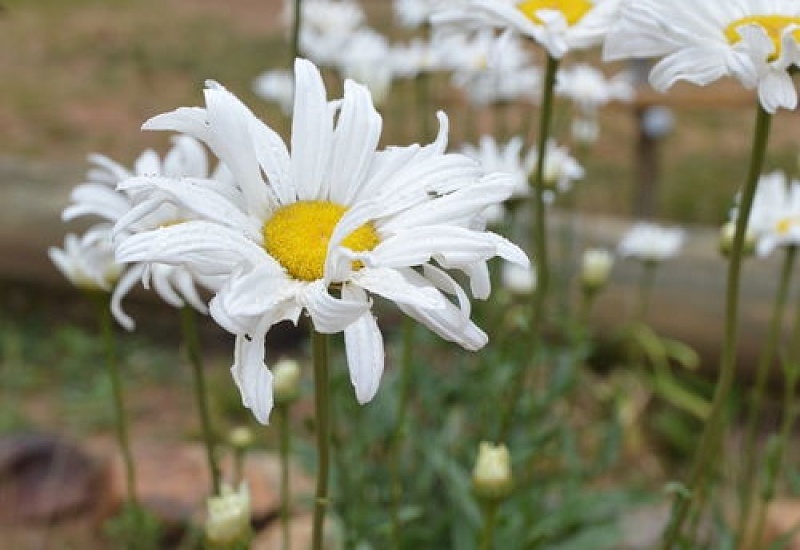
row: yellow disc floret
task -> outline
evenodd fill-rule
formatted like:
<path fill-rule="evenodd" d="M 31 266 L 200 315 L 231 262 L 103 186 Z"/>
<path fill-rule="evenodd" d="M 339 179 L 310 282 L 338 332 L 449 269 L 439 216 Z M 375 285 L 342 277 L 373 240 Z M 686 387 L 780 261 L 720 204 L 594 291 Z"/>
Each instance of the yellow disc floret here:
<path fill-rule="evenodd" d="M 589 11 L 594 7 L 593 3 L 587 0 L 525 0 L 517 3 L 517 9 L 533 22 L 537 24 L 544 24 L 535 13 L 541 10 L 553 10 L 561 12 L 566 20 L 568 25 L 572 26 L 579 22 L 584 16 Z"/>
<path fill-rule="evenodd" d="M 736 20 L 727 26 L 724 30 L 724 35 L 730 44 L 735 45 L 741 41 L 739 30 L 742 26 L 749 25 L 758 25 L 765 31 L 773 43 L 774 47 L 773 53 L 768 58 L 769 61 L 774 61 L 780 56 L 782 48 L 781 40 L 784 32 L 789 25 L 800 25 L 800 17 L 794 17 L 778 15 L 765 15 L 763 16 L 750 16 Z M 791 34 L 796 41 L 800 41 L 800 29 L 796 29 Z"/>
<path fill-rule="evenodd" d="M 268 253 L 278 261 L 293 278 L 306 281 L 314 281 L 323 277 L 329 241 L 334 229 L 346 211 L 346 207 L 327 201 L 302 201 L 285 206 L 275 212 L 263 226 L 264 246 Z M 372 224 L 368 223 L 361 226 L 347 236 L 342 242 L 342 246 L 356 252 L 370 251 L 381 242 Z"/>

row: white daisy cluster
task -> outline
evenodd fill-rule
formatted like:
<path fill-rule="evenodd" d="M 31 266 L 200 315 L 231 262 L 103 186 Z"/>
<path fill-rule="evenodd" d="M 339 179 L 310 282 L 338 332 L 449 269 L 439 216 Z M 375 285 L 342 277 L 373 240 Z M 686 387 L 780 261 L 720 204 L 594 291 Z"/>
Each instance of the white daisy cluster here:
<path fill-rule="evenodd" d="M 675 257 L 680 251 L 686 239 L 686 232 L 680 228 L 660 226 L 652 223 L 640 222 L 633 226 L 623 237 L 617 248 L 618 254 L 624 258 L 632 258 L 649 263 L 657 263 Z"/>
<path fill-rule="evenodd" d="M 784 172 L 777 171 L 760 177 L 748 225 L 748 232 L 756 241 L 756 253 L 761 256 L 765 256 L 771 253 L 776 247 L 785 246 L 800 246 L 800 181 L 795 179 L 789 180 Z M 730 219 L 734 220 L 737 214 L 737 209 L 733 209 Z"/>
<path fill-rule="evenodd" d="M 246 406 L 265 424 L 273 405 L 272 376 L 265 364 L 265 337 L 271 326 L 285 319 L 297 322 L 304 312 L 318 333 L 343 333 L 351 379 L 359 402 L 369 402 L 376 393 L 384 365 L 383 340 L 372 310 L 372 296 L 383 297 L 442 337 L 472 351 L 486 345 L 487 335 L 471 321 L 469 295 L 448 271 L 462 272 L 474 298 L 487 298 L 491 290 L 487 261 L 496 256 L 527 267 L 528 259 L 520 249 L 498 235 L 485 231 L 482 211 L 512 195 L 515 183 L 510 175 L 484 172 L 478 163 L 462 155 L 446 153 L 448 126 L 444 114 L 439 115 L 441 127 L 434 143 L 377 150 L 382 124 L 365 87 L 346 80 L 343 99 L 329 104 L 319 70 L 307 60 L 295 62 L 295 93 L 290 150 L 275 132 L 255 117 L 234 95 L 212 81 L 205 90 L 206 108 L 183 108 L 151 118 L 143 128 L 184 133 L 206 144 L 234 176 L 227 182 L 148 176 L 130 178 L 120 187 L 145 195 L 139 215 L 155 214 L 166 203 L 186 212 L 184 221 L 131 235 L 123 222 L 116 224 L 122 238 L 117 247 L 117 260 L 125 262 L 161 263 L 183 268 L 198 276 L 224 279 L 209 306 L 214 320 L 237 337 L 232 372 Z"/>
<path fill-rule="evenodd" d="M 63 251 L 51 248 L 50 257 L 59 268 L 76 286 L 85 287 L 91 282 L 99 289 L 112 291 L 111 302 L 112 312 L 119 323 L 130 331 L 135 327 L 134 321 L 122 309 L 122 300 L 140 280 L 148 287 L 152 286 L 162 299 L 174 307 L 182 307 L 187 304 L 206 314 L 207 308 L 196 288 L 196 282 L 212 290 L 216 284 L 214 277 L 196 278 L 183 267 L 143 262 L 124 266 L 114 263 L 112 243 L 112 226 L 125 227 L 122 236 L 182 222 L 195 215 L 167 201 L 157 193 L 142 195 L 131 178 L 135 176 L 152 178 L 158 176 L 184 178 L 186 186 L 196 189 L 199 195 L 221 185 L 228 176 L 223 166 L 209 174 L 208 160 L 204 149 L 195 139 L 183 136 L 175 138 L 173 147 L 162 161 L 154 151 L 148 150 L 137 159 L 132 171 L 102 155 L 90 155 L 90 161 L 94 166 L 88 173 L 86 182 L 77 186 L 71 193 L 71 203 L 63 212 L 62 217 L 66 222 L 87 216 L 104 220 L 91 228 L 80 240 L 69 234 Z"/>
<path fill-rule="evenodd" d="M 771 114 L 780 108 L 793 110 L 797 105 L 797 93 L 789 71 L 800 64 L 800 3 L 795 0 L 707 0 L 700 2 L 692 0 L 639 0 L 626 2 L 605 43 L 604 58 L 611 60 L 635 57 L 663 57 L 652 69 L 650 81 L 656 89 L 665 90 L 681 79 L 703 86 L 726 76 L 733 76 L 748 88 L 757 88 L 762 107 Z"/>

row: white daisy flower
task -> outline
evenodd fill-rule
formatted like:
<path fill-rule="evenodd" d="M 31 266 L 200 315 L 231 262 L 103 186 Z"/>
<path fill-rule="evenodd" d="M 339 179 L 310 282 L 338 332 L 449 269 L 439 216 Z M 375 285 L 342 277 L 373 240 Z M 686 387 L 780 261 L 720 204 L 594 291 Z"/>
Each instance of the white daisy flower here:
<path fill-rule="evenodd" d="M 393 45 L 390 51 L 390 59 L 395 72 L 401 78 L 414 78 L 421 74 L 442 71 L 448 68 L 447 58 L 450 54 L 448 41 L 432 40 L 412 39 L 409 43 Z"/>
<path fill-rule="evenodd" d="M 301 7 L 302 11 L 299 42 L 300 50 L 319 65 L 330 66 L 335 66 L 342 55 L 350 50 L 349 43 L 353 34 L 361 30 L 365 23 L 366 17 L 359 3 L 352 0 L 303 0 Z M 292 21 L 294 1 L 288 1 L 284 12 L 286 22 Z"/>
<path fill-rule="evenodd" d="M 645 262 L 660 262 L 676 256 L 685 242 L 686 234 L 682 228 L 664 227 L 651 223 L 640 222 L 633 226 L 623 237 L 617 248 L 618 254 L 624 258 L 630 257 Z"/>
<path fill-rule="evenodd" d="M 62 274 L 76 287 L 85 290 L 111 292 L 118 280 L 123 270 L 122 266 L 116 262 L 111 241 L 111 226 L 107 224 L 99 224 L 89 229 L 81 238 L 73 234 L 66 235 L 63 249 L 52 247 L 48 250 L 49 257 Z"/>
<path fill-rule="evenodd" d="M 292 109 L 294 93 L 294 87 L 293 76 L 290 71 L 282 70 L 271 70 L 263 73 L 254 81 L 253 88 L 256 94 L 267 101 L 277 104 L 285 114 L 290 115 Z"/>
<path fill-rule="evenodd" d="M 462 4 L 467 0 L 394 0 L 393 7 L 395 18 L 402 26 L 412 29 L 416 29 L 428 23 L 433 14 L 454 5 Z"/>
<path fill-rule="evenodd" d="M 584 178 L 585 170 L 569 153 L 568 148 L 557 145 L 554 139 L 549 139 L 546 146 L 545 159 L 545 164 L 543 172 L 543 184 L 551 190 L 562 193 L 567 192 L 571 189 L 573 181 Z M 538 153 L 534 147 L 527 156 L 525 163 L 533 171 L 537 165 Z"/>
<path fill-rule="evenodd" d="M 797 93 L 788 70 L 800 62 L 800 3 L 795 0 L 708 0 L 701 2 L 690 0 L 639 0 L 625 3 L 618 21 L 609 34 L 604 46 L 604 58 L 611 60 L 633 57 L 664 57 L 652 68 L 649 81 L 657 89 L 663 91 L 681 79 L 703 86 L 725 76 L 735 76 L 746 88 L 757 88 L 761 106 L 771 114 L 779 108 L 794 109 L 797 104 Z"/>
<path fill-rule="evenodd" d="M 762 257 L 771 253 L 777 246 L 795 246 L 800 245 L 800 181 L 796 180 L 789 181 L 785 173 L 777 171 L 760 178 L 754 199 L 748 228 L 756 240 L 756 253 Z M 732 220 L 736 217 L 737 209 L 733 209 Z"/>
<path fill-rule="evenodd" d="M 616 18 L 621 0 L 470 0 L 462 6 L 449 9 L 436 14 L 431 18 L 435 25 L 460 28 L 468 30 L 486 26 L 508 28 L 532 39 L 544 47 L 552 57 L 560 59 L 569 51 L 589 48 L 602 43 L 609 28 Z"/>
<path fill-rule="evenodd" d="M 337 67 L 343 77 L 354 80 L 367 87 L 372 95 L 373 102 L 378 105 L 382 105 L 388 97 L 396 71 L 393 59 L 393 54 L 388 41 L 384 36 L 371 29 L 365 28 L 353 33 L 349 38 L 345 46 L 338 52 L 333 60 L 333 64 Z"/>
<path fill-rule="evenodd" d="M 154 151 L 148 150 L 137 159 L 132 171 L 104 156 L 95 154 L 90 156 L 90 162 L 95 166 L 87 173 L 87 182 L 75 187 L 71 194 L 71 203 L 61 214 L 65 222 L 84 216 L 97 216 L 117 226 L 116 231 L 130 233 L 146 230 L 181 222 L 191 215 L 155 197 L 145 197 L 137 193 L 135 189 L 117 190 L 117 184 L 135 175 L 144 176 L 162 175 L 187 177 L 187 186 L 194 188 L 199 186 L 190 179 L 209 178 L 208 161 L 204 148 L 195 140 L 188 137 L 179 137 L 174 140 L 174 145 L 162 161 Z M 116 320 L 126 329 L 131 330 L 136 326 L 133 320 L 122 308 L 122 301 L 140 279 L 147 289 L 151 286 L 162 299 L 174 307 L 181 307 L 188 304 L 203 313 L 207 313 L 207 308 L 195 285 L 196 281 L 208 288 L 216 287 L 214 280 L 208 277 L 196 278 L 184 268 L 164 265 L 142 263 L 126 267 L 113 291 L 110 307 Z M 213 176 L 221 179 L 225 177 L 224 168 L 218 168 Z"/>
<path fill-rule="evenodd" d="M 484 229 L 479 214 L 493 203 L 507 199 L 514 185 L 509 175 L 483 174 L 478 164 L 462 155 L 445 154 L 448 121 L 442 113 L 440 134 L 432 144 L 376 151 L 382 124 L 366 88 L 347 80 L 343 100 L 328 104 L 319 70 L 307 60 L 295 61 L 296 92 L 290 152 L 276 133 L 257 119 L 237 98 L 213 82 L 205 91 L 206 108 L 184 108 L 150 119 L 143 128 L 185 132 L 205 142 L 232 171 L 245 199 L 240 205 L 221 195 L 201 197 L 179 181 L 155 178 L 137 178 L 129 185 L 148 185 L 170 194 L 170 201 L 203 213 L 199 219 L 132 236 L 123 241 L 117 251 L 120 260 L 158 262 L 189 266 L 193 272 L 229 277 L 210 304 L 213 318 L 237 337 L 232 373 L 246 405 L 261 423 L 266 423 L 273 403 L 271 374 L 264 364 L 264 338 L 272 325 L 286 319 L 296 322 L 305 311 L 319 333 L 344 333 L 348 366 L 358 401 L 371 401 L 377 390 L 384 365 L 382 336 L 372 312 L 370 294 L 394 301 L 400 309 L 444 338 L 472 351 L 484 346 L 488 337 L 470 319 L 470 302 L 464 290 L 446 270 L 465 272 L 474 297 L 486 298 L 491 290 L 486 261 L 496 256 L 527 266 L 528 260 L 518 247 Z"/>
<path fill-rule="evenodd" d="M 503 172 L 511 175 L 513 179 L 513 187 L 512 198 L 528 196 L 530 189 L 528 182 L 531 166 L 524 163 L 521 154 L 523 146 L 523 141 L 521 137 L 515 136 L 504 145 L 498 144 L 492 135 L 482 135 L 478 147 L 466 143 L 462 148 L 462 153 L 478 161 L 486 172 Z M 505 208 L 500 202 L 491 206 L 483 213 L 488 224 L 497 224 L 505 218 Z"/>

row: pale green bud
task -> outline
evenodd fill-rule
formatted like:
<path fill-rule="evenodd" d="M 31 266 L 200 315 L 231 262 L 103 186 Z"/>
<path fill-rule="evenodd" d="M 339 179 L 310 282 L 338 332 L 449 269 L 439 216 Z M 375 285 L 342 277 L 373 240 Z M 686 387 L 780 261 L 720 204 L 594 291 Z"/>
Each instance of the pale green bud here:
<path fill-rule="evenodd" d="M 249 541 L 252 535 L 250 523 L 250 497 L 247 485 L 242 482 L 238 491 L 234 491 L 230 486 L 226 485 L 222 487 L 220 495 L 211 497 L 207 500 L 207 519 L 205 529 L 206 540 L 210 548 L 226 549 L 241 547 Z"/>
<path fill-rule="evenodd" d="M 581 282 L 584 289 L 589 292 L 595 292 L 604 286 L 608 281 L 609 277 L 614 261 L 613 255 L 605 249 L 587 249 L 582 256 L 581 277 Z"/>
<path fill-rule="evenodd" d="M 299 363 L 292 359 L 282 359 L 274 365 L 272 370 L 273 374 L 273 390 L 274 400 L 276 405 L 288 405 L 297 400 L 300 394 L 300 377 L 301 373 Z"/>
<path fill-rule="evenodd" d="M 237 449 L 246 449 L 252 446 L 254 442 L 254 436 L 251 429 L 245 426 L 238 426 L 231 430 L 228 437 L 231 446 Z"/>
<path fill-rule="evenodd" d="M 735 235 L 735 224 L 732 220 L 723 225 L 720 231 L 720 236 L 719 245 L 720 251 L 723 256 L 728 257 L 732 249 Z M 751 256 L 755 253 L 756 245 L 756 238 L 752 231 L 748 228 L 746 232 L 743 250 L 743 255 L 746 257 Z"/>
<path fill-rule="evenodd" d="M 487 442 L 481 442 L 476 463 L 472 475 L 472 482 L 475 493 L 479 498 L 487 500 L 502 500 L 510 494 L 513 488 L 510 454 L 507 447 L 502 444 L 497 445 Z"/>

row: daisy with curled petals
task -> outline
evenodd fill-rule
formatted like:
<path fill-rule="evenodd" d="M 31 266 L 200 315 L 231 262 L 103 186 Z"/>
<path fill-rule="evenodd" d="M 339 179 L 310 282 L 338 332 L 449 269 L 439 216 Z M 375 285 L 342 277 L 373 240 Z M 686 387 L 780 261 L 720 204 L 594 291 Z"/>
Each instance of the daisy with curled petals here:
<path fill-rule="evenodd" d="M 589 48 L 601 44 L 618 11 L 620 0 L 470 0 L 462 5 L 435 14 L 432 18 L 434 25 L 472 29 L 487 26 L 511 29 L 515 32 L 528 37 L 543 46 L 551 57 L 559 59 L 572 50 Z"/>
<path fill-rule="evenodd" d="M 58 269 L 75 287 L 89 291 L 111 292 L 118 280 L 122 271 L 122 266 L 115 261 L 114 252 L 111 241 L 111 226 L 107 224 L 98 224 L 79 237 L 73 234 L 69 234 L 65 237 L 64 248 L 51 247 L 48 251 L 48 255 Z"/>
<path fill-rule="evenodd" d="M 633 258 L 645 263 L 658 263 L 677 256 L 686 239 L 686 234 L 683 229 L 674 227 L 664 227 L 653 223 L 641 222 L 633 226 L 623 237 L 618 246 L 617 251 L 622 258 Z"/>
<path fill-rule="evenodd" d="M 290 152 L 275 132 L 261 122 L 233 95 L 214 82 L 205 89 L 206 108 L 184 108 L 150 119 L 143 128 L 184 132 L 203 141 L 230 169 L 245 200 L 238 205 L 219 193 L 200 197 L 180 182 L 164 178 L 138 178 L 125 185 L 148 186 L 170 195 L 169 201 L 197 211 L 198 219 L 129 237 L 116 249 L 119 260 L 162 262 L 188 266 L 193 272 L 227 276 L 227 280 L 210 304 L 213 318 L 237 337 L 232 373 L 246 405 L 261 423 L 267 423 L 272 404 L 271 375 L 265 364 L 265 336 L 272 325 L 286 319 L 296 322 L 304 311 L 318 334 L 344 333 L 348 367 L 359 403 L 373 399 L 385 364 L 382 337 L 372 311 L 371 295 L 385 298 L 444 338 L 472 351 L 485 345 L 488 336 L 470 320 L 470 299 L 448 270 L 465 272 L 473 297 L 486 298 L 491 290 L 486 261 L 496 256 L 527 266 L 526 254 L 500 236 L 485 231 L 479 214 L 492 204 L 506 199 L 512 193 L 513 179 L 503 174 L 484 174 L 477 162 L 460 155 L 446 154 L 447 118 L 440 114 L 441 129 L 434 143 L 376 151 L 382 124 L 365 87 L 346 80 L 343 100 L 328 104 L 319 70 L 307 60 L 295 61 L 296 90 Z"/>
<path fill-rule="evenodd" d="M 75 187 L 71 194 L 71 202 L 62 213 L 62 218 L 67 221 L 86 216 L 96 216 L 116 225 L 115 231 L 130 233 L 181 222 L 188 214 L 155 197 L 144 197 L 136 193 L 135 189 L 117 190 L 117 184 L 135 175 L 157 175 L 161 174 L 187 178 L 187 185 L 194 187 L 190 178 L 209 178 L 207 155 L 202 146 L 194 139 L 187 137 L 179 137 L 162 161 L 154 151 L 148 150 L 137 159 L 132 171 L 102 155 L 94 154 L 89 157 L 93 166 L 88 173 L 86 182 Z M 184 268 L 160 264 L 141 263 L 125 267 L 113 291 L 111 299 L 111 309 L 116 320 L 126 329 L 131 330 L 136 326 L 133 320 L 122 308 L 122 300 L 138 281 L 142 280 L 147 288 L 151 286 L 163 300 L 174 307 L 183 307 L 186 303 L 202 313 L 207 313 L 207 308 L 196 288 L 195 281 L 211 289 L 217 284 L 210 278 L 197 279 Z M 220 167 L 212 176 L 216 178 L 225 178 L 224 169 Z"/>
<path fill-rule="evenodd" d="M 680 79 L 700 85 L 706 85 L 724 76 L 733 76 L 748 88 L 757 88 L 761 106 L 772 115 L 778 108 L 793 109 L 797 106 L 797 95 L 789 71 L 800 62 L 800 3 L 795 0 L 707 0 L 700 2 L 689 0 L 639 0 L 627 2 L 622 9 L 618 23 L 610 31 L 604 46 L 604 58 L 611 60 L 633 57 L 664 57 L 651 69 L 650 82 L 655 88 L 664 91 Z"/>

